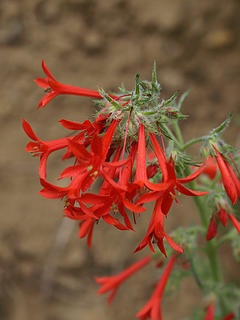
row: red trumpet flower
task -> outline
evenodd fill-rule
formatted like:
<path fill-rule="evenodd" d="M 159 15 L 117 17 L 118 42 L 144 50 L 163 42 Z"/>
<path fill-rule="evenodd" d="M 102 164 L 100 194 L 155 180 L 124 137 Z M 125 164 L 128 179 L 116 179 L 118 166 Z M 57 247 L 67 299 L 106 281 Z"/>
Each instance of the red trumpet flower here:
<path fill-rule="evenodd" d="M 45 179 L 46 177 L 46 170 L 47 160 L 50 154 L 55 151 L 68 147 L 69 141 L 73 138 L 65 138 L 49 141 L 43 141 L 38 138 L 32 129 L 29 123 L 23 119 L 22 122 L 23 128 L 25 132 L 34 142 L 29 142 L 26 147 L 25 150 L 31 153 L 35 156 L 39 156 L 40 158 L 39 172 L 40 178 Z"/>
<path fill-rule="evenodd" d="M 168 235 L 165 231 L 164 228 L 164 220 L 165 216 L 162 211 L 161 206 L 162 208 L 162 199 L 160 199 L 156 201 L 156 202 L 152 216 L 146 235 L 142 241 L 139 245 L 135 250 L 135 252 L 142 250 L 148 244 L 150 248 L 153 253 L 156 253 L 154 249 L 152 244 L 152 240 L 156 240 L 158 247 L 162 253 L 166 256 L 166 253 L 163 242 L 164 238 L 166 239 L 169 244 L 173 249 L 179 253 L 183 253 L 183 249 L 178 246 Z"/>
<path fill-rule="evenodd" d="M 171 157 L 168 162 L 154 134 L 149 133 L 158 161 L 160 167 L 162 172 L 163 178 L 161 183 L 156 184 L 148 182 L 146 185 L 149 189 L 153 191 L 145 194 L 139 199 L 137 203 L 140 204 L 153 201 L 157 199 L 162 198 L 162 210 L 164 214 L 167 214 L 170 209 L 174 199 L 176 199 L 175 189 L 181 193 L 190 196 L 201 196 L 206 194 L 209 192 L 202 192 L 189 189 L 182 185 L 190 182 L 197 178 L 204 170 L 205 164 L 204 164 L 198 169 L 187 177 L 179 179 L 176 176 L 173 159 Z"/>
<path fill-rule="evenodd" d="M 75 86 L 74 86 L 63 84 L 57 81 L 53 76 L 47 67 L 43 59 L 42 62 L 42 66 L 43 70 L 47 76 L 46 78 L 38 78 L 34 81 L 41 87 L 44 88 L 47 93 L 46 94 L 40 101 L 38 105 L 38 108 L 42 108 L 46 106 L 50 101 L 58 95 L 62 94 L 66 94 L 75 95 L 85 96 L 102 99 L 102 97 L 99 93 L 98 91 L 82 88 Z"/>
<path fill-rule="evenodd" d="M 224 156 L 217 149 L 214 145 L 212 145 L 216 153 L 216 159 L 220 172 L 221 172 L 223 184 L 227 194 L 234 205 L 236 203 L 237 197 L 240 198 L 240 182 L 234 171 Z"/>
<path fill-rule="evenodd" d="M 210 304 L 207 308 L 206 314 L 204 320 L 214 320 L 214 318 L 215 306 L 212 304 Z"/>
<path fill-rule="evenodd" d="M 208 241 L 212 239 L 216 236 L 218 224 L 216 219 L 217 219 L 221 222 L 224 227 L 226 227 L 228 220 L 228 216 L 231 221 L 233 225 L 240 235 L 240 223 L 234 215 L 230 212 L 230 213 L 225 210 L 221 205 L 219 205 L 219 209 L 216 214 L 212 215 L 208 228 L 208 231 L 206 236 L 206 240 L 208 240 Z"/>
<path fill-rule="evenodd" d="M 208 228 L 207 234 L 206 236 L 206 240 L 208 241 L 212 239 L 216 236 L 217 232 L 217 224 L 215 216 L 213 215 L 210 220 L 210 222 Z"/>
<path fill-rule="evenodd" d="M 105 180 L 109 182 L 114 188 L 123 190 L 125 188 L 119 186 L 115 181 L 108 176 L 107 169 L 113 167 L 121 167 L 129 160 L 125 160 L 114 162 L 107 162 L 105 161 L 112 139 L 115 130 L 118 123 L 118 120 L 113 120 L 107 131 L 103 137 L 95 136 L 91 143 L 91 148 L 90 152 L 85 148 L 83 144 L 77 143 L 72 140 L 69 144 L 71 150 L 77 160 L 77 164 L 68 168 L 64 169 L 59 178 L 71 177 L 72 179 L 70 185 L 64 188 L 52 185 L 42 179 L 41 183 L 46 188 L 40 192 L 44 196 L 48 198 L 62 198 L 63 196 L 67 196 L 72 199 L 76 199 L 80 197 L 80 190 L 85 191 L 89 188 L 99 175 L 103 176 Z"/>
<path fill-rule="evenodd" d="M 161 306 L 161 302 L 164 292 L 164 290 L 167 284 L 168 280 L 169 277 L 174 266 L 176 260 L 176 256 L 172 256 L 170 260 L 168 262 L 156 287 L 151 297 L 145 306 L 137 313 L 136 317 L 137 317 L 141 320 L 145 320 L 148 318 L 152 320 L 162 320 Z"/>
<path fill-rule="evenodd" d="M 147 256 L 136 263 L 132 265 L 120 273 L 114 276 L 106 277 L 95 277 L 96 282 L 102 285 L 102 286 L 98 291 L 99 294 L 103 294 L 109 291 L 111 292 L 108 298 L 109 305 L 112 301 L 120 285 L 128 278 L 144 266 L 151 261 L 151 256 Z"/>
<path fill-rule="evenodd" d="M 211 156 L 207 157 L 209 158 L 204 161 L 206 165 L 203 171 L 204 175 L 205 173 L 212 181 L 216 176 L 217 172 L 217 168 L 218 168 L 216 163 Z"/>
<path fill-rule="evenodd" d="M 231 320 L 235 318 L 234 312 L 233 314 L 232 312 L 230 313 L 221 320 Z"/>

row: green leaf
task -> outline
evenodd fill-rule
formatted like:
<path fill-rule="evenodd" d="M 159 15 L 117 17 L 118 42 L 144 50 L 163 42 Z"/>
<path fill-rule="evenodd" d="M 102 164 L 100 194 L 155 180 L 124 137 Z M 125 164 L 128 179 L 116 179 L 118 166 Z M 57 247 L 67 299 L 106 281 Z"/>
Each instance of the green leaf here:
<path fill-rule="evenodd" d="M 154 63 L 152 75 L 152 94 L 157 93 L 159 94 L 161 89 L 161 85 L 158 83 L 157 78 L 156 63 L 155 61 Z"/>
<path fill-rule="evenodd" d="M 136 95 L 139 96 L 140 92 L 140 87 L 139 89 L 140 81 L 140 75 L 138 72 L 136 75 L 136 88 L 135 92 L 136 90 Z"/>
<path fill-rule="evenodd" d="M 169 99 L 165 101 L 163 105 L 164 107 L 171 104 L 171 103 L 176 101 L 176 97 L 178 96 L 178 91 L 176 91 Z"/>
<path fill-rule="evenodd" d="M 221 123 L 223 124 L 221 124 L 216 128 L 212 130 L 210 134 L 214 135 L 217 134 L 221 134 L 227 127 L 230 123 L 232 118 L 232 114 L 231 112 L 224 122 Z"/>
<path fill-rule="evenodd" d="M 191 90 L 188 90 L 182 94 L 179 99 L 177 106 L 178 110 L 180 110 L 185 99 L 188 95 L 190 91 Z"/>
<path fill-rule="evenodd" d="M 104 90 L 105 89 L 99 89 L 99 91 L 100 95 L 112 104 L 113 107 L 114 105 L 115 109 L 122 110 L 122 108 L 117 101 L 116 101 L 109 96 Z"/>

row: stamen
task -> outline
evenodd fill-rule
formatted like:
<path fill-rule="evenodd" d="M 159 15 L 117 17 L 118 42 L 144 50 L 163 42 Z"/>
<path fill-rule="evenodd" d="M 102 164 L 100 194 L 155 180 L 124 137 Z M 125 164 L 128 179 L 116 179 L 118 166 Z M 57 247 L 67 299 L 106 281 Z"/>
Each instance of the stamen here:
<path fill-rule="evenodd" d="M 98 171 L 94 171 L 94 172 L 89 175 L 91 176 L 97 176 L 98 175 Z"/>
<path fill-rule="evenodd" d="M 174 200 L 176 200 L 176 195 L 174 193 L 170 192 L 169 193 Z"/>

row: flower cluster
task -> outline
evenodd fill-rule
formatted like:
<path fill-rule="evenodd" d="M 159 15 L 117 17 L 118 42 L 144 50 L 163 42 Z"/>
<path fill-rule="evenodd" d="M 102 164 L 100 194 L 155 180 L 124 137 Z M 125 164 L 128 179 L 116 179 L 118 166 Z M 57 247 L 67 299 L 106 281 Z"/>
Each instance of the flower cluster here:
<path fill-rule="evenodd" d="M 189 196 L 200 196 L 208 193 L 191 190 L 183 185 L 197 178 L 203 172 L 204 164 L 187 177 L 181 178 L 176 178 L 175 164 L 172 156 L 167 157 L 162 139 L 162 147 L 158 141 L 157 136 L 162 137 L 161 118 L 167 118 L 172 111 L 176 118 L 178 111 L 163 103 L 160 112 L 157 108 L 159 104 L 159 87 L 154 78 L 152 83 L 144 82 L 137 83 L 135 91 L 119 96 L 115 96 L 86 89 L 65 85 L 56 81 L 43 61 L 43 69 L 47 75 L 47 79 L 40 78 L 36 80 L 37 84 L 48 90 L 45 97 L 41 99 L 39 106 L 43 107 L 58 94 L 75 94 L 98 98 L 105 101 L 105 106 L 94 122 L 87 120 L 81 123 L 64 120 L 60 120 L 61 125 L 75 133 L 71 136 L 51 141 L 43 141 L 38 138 L 28 123 L 23 119 L 23 127 L 26 133 L 33 141 L 27 144 L 26 150 L 36 156 L 40 156 L 39 175 L 43 188 L 40 193 L 44 197 L 52 199 L 56 198 L 65 199 L 65 215 L 80 222 L 79 237 L 88 237 L 88 245 L 90 246 L 95 223 L 101 220 L 121 230 L 134 230 L 130 215 L 131 212 L 135 222 L 135 214 L 139 214 L 145 211 L 143 203 L 155 201 L 155 206 L 146 235 L 135 251 L 139 251 L 148 245 L 155 254 L 152 241 L 156 241 L 159 249 L 166 255 L 163 242 L 165 238 L 172 248 L 182 254 L 182 248 L 171 239 L 164 229 L 164 221 L 176 197 L 176 191 Z M 68 187 L 60 187 L 47 181 L 46 167 L 48 157 L 51 153 L 61 149 L 66 149 L 63 159 L 72 157 L 74 165 L 64 169 L 58 179 L 71 178 Z M 101 185 L 97 194 L 90 192 L 96 179 L 100 181 Z M 149 115 L 156 120 L 150 122 L 146 106 L 147 102 L 153 106 L 153 110 Z M 159 171 L 162 177 L 157 184 L 150 181 L 154 176 L 159 175 Z"/>
<path fill-rule="evenodd" d="M 157 80 L 155 66 L 153 72 L 152 81 L 141 81 L 138 74 L 136 78 L 136 85 L 133 91 L 122 90 L 121 94 L 109 94 L 102 90 L 97 91 L 63 84 L 55 80 L 43 61 L 42 66 L 47 78 L 36 78 L 36 83 L 45 89 L 46 95 L 39 101 L 38 108 L 44 108 L 56 95 L 69 94 L 96 98 L 99 111 L 93 121 L 86 120 L 82 123 L 75 122 L 63 119 L 58 122 L 72 133 L 66 137 L 50 141 L 43 141 L 36 135 L 28 122 L 23 119 L 23 129 L 32 141 L 27 144 L 26 151 L 40 158 L 39 175 L 42 188 L 40 194 L 47 199 L 64 199 L 64 216 L 79 222 L 79 238 L 87 238 L 87 245 L 91 247 L 94 227 L 100 220 L 120 230 L 133 230 L 138 216 L 146 210 L 145 204 L 151 202 L 154 206 L 146 234 L 135 250 L 137 252 L 148 246 L 153 254 L 160 252 L 166 257 L 165 239 L 169 246 L 171 256 L 150 300 L 137 315 L 141 320 L 149 318 L 153 320 L 162 319 L 160 305 L 164 289 L 179 254 L 183 254 L 183 249 L 191 245 L 182 237 L 177 239 L 166 232 L 165 225 L 166 219 L 174 202 L 179 203 L 177 196 L 180 194 L 196 198 L 197 206 L 202 208 L 201 196 L 206 196 L 211 212 L 208 216 L 202 210 L 202 220 L 204 225 L 209 222 L 206 237 L 208 244 L 216 235 L 219 221 L 225 228 L 229 219 L 240 234 L 240 224 L 234 213 L 234 206 L 240 198 L 240 189 L 239 172 L 234 159 L 229 152 L 224 150 L 222 140 L 218 137 L 228 123 L 228 120 L 208 135 L 184 144 L 178 125 L 178 121 L 187 117 L 181 113 L 181 105 L 186 95 L 182 95 L 178 101 L 175 95 L 166 100 L 160 98 L 161 87 Z M 120 283 L 149 262 L 152 258 L 146 257 L 115 277 L 95 278 L 102 286 L 98 293 L 111 292 L 108 302 L 112 301 Z M 49 181 L 47 174 L 47 164 L 49 156 L 59 150 L 64 150 L 63 160 L 72 158 L 72 165 L 67 167 L 61 173 L 58 179 L 67 179 L 67 185 L 63 187 Z M 201 163 L 193 161 L 184 151 L 191 145 L 200 141 L 204 142 L 205 157 Z M 191 256 L 185 255 L 187 265 L 191 265 L 194 275 L 198 280 Z M 212 304 L 208 309 L 205 319 L 213 319 L 214 308 Z M 199 176 L 202 183 L 194 183 Z M 223 319 L 233 319 L 231 314 Z"/>

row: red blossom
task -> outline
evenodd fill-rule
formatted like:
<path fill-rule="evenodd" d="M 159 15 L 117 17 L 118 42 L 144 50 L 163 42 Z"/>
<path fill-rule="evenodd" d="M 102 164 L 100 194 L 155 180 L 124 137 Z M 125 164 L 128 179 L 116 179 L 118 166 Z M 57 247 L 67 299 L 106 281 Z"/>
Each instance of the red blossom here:
<path fill-rule="evenodd" d="M 164 191 L 170 186 L 166 183 L 165 185 L 164 183 L 160 184 L 154 184 L 148 181 L 147 171 L 146 164 L 146 156 L 145 129 L 143 124 L 140 124 L 139 129 L 138 147 L 137 154 L 136 171 L 135 176 L 134 183 L 141 187 L 145 186 L 149 189 L 151 190 L 157 188 L 156 190 L 159 191 Z"/>
<path fill-rule="evenodd" d="M 43 59 L 42 62 L 42 67 L 47 77 L 45 78 L 38 78 L 34 81 L 41 87 L 44 88 L 47 93 L 46 94 L 40 101 L 38 105 L 38 108 L 42 108 L 46 106 L 52 99 L 58 95 L 63 94 L 86 96 L 96 98 L 102 98 L 98 91 L 87 89 L 69 85 L 66 85 L 61 83 L 56 80 L 55 79 L 47 67 Z"/>
<path fill-rule="evenodd" d="M 120 273 L 116 275 L 107 277 L 95 277 L 96 282 L 102 285 L 100 289 L 98 290 L 98 294 L 103 294 L 107 292 L 111 292 L 108 298 L 109 305 L 112 301 L 120 285 L 127 279 L 144 266 L 151 261 L 151 256 L 148 256 L 135 263 Z"/>
<path fill-rule="evenodd" d="M 208 225 L 208 230 L 206 236 L 206 240 L 208 241 L 212 239 L 216 236 L 217 232 L 217 224 L 215 216 L 213 215 L 210 220 L 209 227 Z"/>
<path fill-rule="evenodd" d="M 154 320 L 162 320 L 161 303 L 165 288 L 169 277 L 175 264 L 176 258 L 175 256 L 172 256 L 168 262 L 157 285 L 151 297 L 147 303 L 136 315 L 140 320 L 145 320 L 149 318 L 149 319 Z"/>
<path fill-rule="evenodd" d="M 145 211 L 145 209 L 130 202 L 126 197 L 126 192 L 120 190 L 116 191 L 107 181 L 104 181 L 100 190 L 99 194 L 84 193 L 81 197 L 77 200 L 80 208 L 73 207 L 69 207 L 65 210 L 70 218 L 80 220 L 85 220 L 87 216 L 82 216 L 82 211 L 89 217 L 95 218 L 98 220 L 101 218 L 107 223 L 112 225 L 120 230 L 124 230 L 133 229 L 130 221 L 126 212 L 125 207 L 135 212 L 139 213 Z M 127 183 L 128 180 L 128 175 L 125 171 L 132 172 L 128 170 L 130 160 L 124 168 L 122 176 L 118 183 L 120 187 L 126 187 L 125 178 Z M 111 212 L 115 213 L 118 209 L 123 218 L 126 225 L 125 227 L 117 218 L 110 215 Z M 109 179 L 113 179 L 117 168 L 113 166 L 106 169 Z M 122 150 L 120 145 L 114 155 L 113 162 L 118 161 Z M 133 154 L 135 154 L 134 147 L 133 147 L 129 157 Z"/>
<path fill-rule="evenodd" d="M 231 320 L 235 318 L 235 316 L 233 312 L 230 313 L 221 320 Z"/>
<path fill-rule="evenodd" d="M 225 158 L 217 149 L 214 145 L 212 145 L 216 153 L 216 159 L 219 169 L 221 173 L 223 184 L 227 194 L 234 205 L 236 202 L 238 196 L 240 199 L 240 182 L 234 171 L 228 162 Z"/>
<path fill-rule="evenodd" d="M 230 219 L 235 228 L 238 232 L 240 235 L 240 223 L 235 216 L 231 213 L 230 212 L 229 217 Z"/>
<path fill-rule="evenodd" d="M 95 223 L 95 219 L 91 218 L 87 218 L 87 219 L 79 223 L 79 238 L 85 238 L 83 237 L 87 236 L 87 243 L 89 248 L 91 248 L 92 239 L 93 229 Z"/>
<path fill-rule="evenodd" d="M 136 148 L 133 146 L 128 159 L 129 160 L 121 172 L 118 182 L 117 182 L 120 188 L 124 188 L 124 190 L 118 189 L 113 188 L 111 184 L 106 181 L 104 181 L 100 189 L 99 194 L 86 193 L 82 195 L 81 200 L 88 205 L 92 205 L 91 210 L 93 210 L 95 215 L 99 217 L 103 217 L 113 211 L 114 213 L 118 211 L 121 214 L 128 229 L 134 230 L 129 219 L 125 208 L 126 208 L 135 213 L 141 213 L 145 211 L 145 208 L 135 204 L 130 201 L 134 194 L 133 186 L 128 182 L 131 175 L 132 169 L 132 163 L 134 159 L 136 151 Z M 111 167 L 113 168 L 108 168 L 107 174 L 110 179 L 113 179 L 116 173 L 116 167 Z M 118 161 L 122 150 L 121 148 L 118 148 L 114 157 L 113 161 Z M 130 192 L 129 194 L 128 189 Z"/>
<path fill-rule="evenodd" d="M 156 253 L 151 242 L 156 240 L 158 247 L 162 253 L 166 256 L 166 253 L 163 242 L 164 238 L 165 238 L 171 247 L 176 251 L 181 254 L 183 251 L 168 235 L 165 231 L 164 226 L 164 220 L 165 216 L 162 211 L 161 207 L 163 207 L 161 203 L 162 199 L 160 199 L 156 201 L 156 202 L 150 223 L 146 234 L 144 238 L 139 245 L 135 250 L 135 252 L 142 250 L 148 244 L 150 248 L 153 253 Z"/>
<path fill-rule="evenodd" d="M 42 185 L 45 187 L 41 192 L 42 195 L 49 198 L 48 196 L 56 198 L 66 196 L 72 199 L 76 199 L 80 197 L 80 190 L 85 191 L 89 188 L 99 175 L 103 176 L 105 180 L 118 190 L 122 190 L 125 188 L 118 185 L 108 174 L 108 168 L 115 167 L 115 168 L 120 167 L 127 163 L 128 160 L 124 160 L 115 162 L 107 162 L 105 161 L 118 121 L 114 119 L 103 137 L 95 136 L 91 143 L 91 148 L 90 152 L 86 149 L 82 143 L 78 143 L 72 140 L 73 141 L 68 142 L 72 152 L 76 158 L 77 164 L 73 166 L 65 168 L 61 174 L 59 179 L 69 177 L 72 179 L 69 186 L 63 188 L 61 187 L 55 186 L 45 181 L 41 180 Z"/>
<path fill-rule="evenodd" d="M 216 217 L 221 222 L 224 227 L 226 227 L 228 220 L 228 216 L 234 226 L 240 235 L 240 223 L 237 219 L 231 212 L 227 212 L 221 205 L 219 205 L 219 209 L 216 214 L 215 214 L 211 217 L 210 222 L 208 227 L 208 231 L 206 236 L 206 240 L 210 240 L 216 236 L 217 230 L 217 224 Z M 228 208 L 227 210 L 229 211 L 230 209 Z"/>
<path fill-rule="evenodd" d="M 80 221 L 79 226 L 79 238 L 82 238 L 87 237 L 87 243 L 89 248 L 91 248 L 93 230 L 96 219 L 95 220 L 94 216 L 89 216 L 89 212 L 82 206 L 81 208 L 79 207 L 75 207 L 69 204 L 68 204 L 64 210 L 65 216 L 71 219 Z"/>
<path fill-rule="evenodd" d="M 189 189 L 182 185 L 190 182 L 197 178 L 202 172 L 205 166 L 205 163 L 198 169 L 187 177 L 179 179 L 176 176 L 173 159 L 171 157 L 168 162 L 154 134 L 149 133 L 149 135 L 153 145 L 163 177 L 162 179 L 162 183 L 153 183 L 147 182 L 146 185 L 150 190 L 153 190 L 153 192 L 149 192 L 140 197 L 137 203 L 139 204 L 153 201 L 157 199 L 162 198 L 162 210 L 164 214 L 167 214 L 170 209 L 174 199 L 176 199 L 175 189 L 181 193 L 190 196 L 201 196 L 206 194 L 209 192 L 202 192 Z"/>
<path fill-rule="evenodd" d="M 214 320 L 214 316 L 215 306 L 212 304 L 210 304 L 207 308 L 206 314 L 204 320 Z"/>
<path fill-rule="evenodd" d="M 70 139 L 72 138 L 65 138 L 49 141 L 43 141 L 38 138 L 32 129 L 29 123 L 23 119 L 22 121 L 22 125 L 25 132 L 34 142 L 29 142 L 26 147 L 25 149 L 26 151 L 31 153 L 35 156 L 39 156 L 40 158 L 39 172 L 40 178 L 45 179 L 46 177 L 46 170 L 47 160 L 50 154 L 55 151 L 68 147 Z"/>
<path fill-rule="evenodd" d="M 210 155 L 209 154 L 208 160 L 207 158 L 204 162 L 206 165 L 203 171 L 203 174 L 206 174 L 212 181 L 216 176 L 217 172 L 217 168 L 218 168 L 216 163 Z"/>
<path fill-rule="evenodd" d="M 157 172 L 158 171 L 158 167 L 157 164 L 150 164 L 147 168 L 147 178 L 149 179 L 153 177 Z"/>
<path fill-rule="evenodd" d="M 220 205 L 219 211 L 217 213 L 218 218 L 220 222 L 221 222 L 224 227 L 226 227 L 228 220 L 228 214 Z"/>
<path fill-rule="evenodd" d="M 63 119 L 58 121 L 61 125 L 69 130 L 78 131 L 82 131 L 86 136 L 91 137 L 95 136 L 95 135 L 100 133 L 105 129 L 106 125 L 106 121 L 108 118 L 110 114 L 108 114 L 101 117 L 101 118 L 91 123 L 89 120 L 86 120 L 82 123 L 75 122 Z"/>
<path fill-rule="evenodd" d="M 137 156 L 136 171 L 134 183 L 135 183 L 142 187 L 146 183 L 147 179 L 146 162 L 146 157 L 145 138 L 145 129 L 143 124 L 140 124 L 139 129 L 138 147 Z"/>

